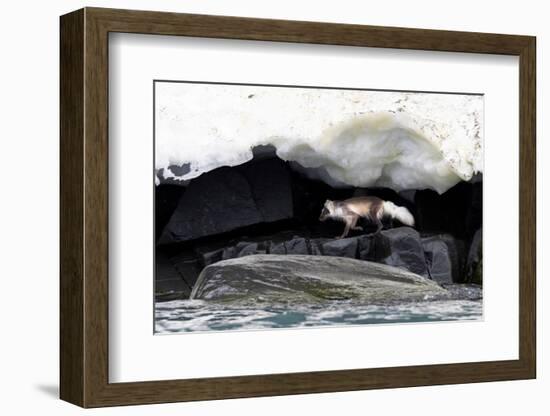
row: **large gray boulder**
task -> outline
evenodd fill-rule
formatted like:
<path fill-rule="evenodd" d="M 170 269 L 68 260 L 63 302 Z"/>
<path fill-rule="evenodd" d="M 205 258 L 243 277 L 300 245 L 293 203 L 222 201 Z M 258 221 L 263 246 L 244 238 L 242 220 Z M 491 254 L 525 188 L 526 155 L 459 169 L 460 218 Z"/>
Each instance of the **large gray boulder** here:
<path fill-rule="evenodd" d="M 205 268 L 201 273 L 191 293 L 191 299 L 199 299 L 219 301 L 231 301 L 256 302 L 265 301 L 288 302 L 318 302 L 330 300 L 346 300 L 351 299 L 367 303 L 374 303 L 421 300 L 436 296 L 443 296 L 448 292 L 431 280 L 402 269 L 376 263 L 341 257 L 298 255 L 253 255 L 234 259 L 221 261 Z"/>
<path fill-rule="evenodd" d="M 401 227 L 382 231 L 381 234 L 386 240 L 386 244 L 390 245 L 387 252 L 391 253 L 385 258 L 380 261 L 388 265 L 406 269 L 413 273 L 426 277 L 430 276 L 429 275 L 421 239 L 419 233 L 414 229 L 410 227 Z"/>

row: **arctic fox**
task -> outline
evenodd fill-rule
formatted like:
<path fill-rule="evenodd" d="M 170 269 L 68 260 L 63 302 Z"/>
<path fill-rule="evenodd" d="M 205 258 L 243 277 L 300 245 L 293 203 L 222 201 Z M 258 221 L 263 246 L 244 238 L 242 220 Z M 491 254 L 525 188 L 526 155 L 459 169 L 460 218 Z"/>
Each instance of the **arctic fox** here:
<path fill-rule="evenodd" d="M 375 233 L 378 233 L 383 227 L 381 220 L 385 216 L 397 219 L 404 224 L 410 226 L 414 226 L 414 217 L 407 208 L 398 206 L 389 201 L 385 201 L 377 197 L 368 196 L 366 197 L 357 197 L 348 199 L 341 201 L 335 201 L 327 200 L 324 205 L 319 220 L 324 221 L 329 218 L 345 222 L 345 229 L 339 239 L 346 237 L 350 230 L 361 230 L 362 228 L 355 225 L 361 216 L 373 222 L 378 227 Z"/>

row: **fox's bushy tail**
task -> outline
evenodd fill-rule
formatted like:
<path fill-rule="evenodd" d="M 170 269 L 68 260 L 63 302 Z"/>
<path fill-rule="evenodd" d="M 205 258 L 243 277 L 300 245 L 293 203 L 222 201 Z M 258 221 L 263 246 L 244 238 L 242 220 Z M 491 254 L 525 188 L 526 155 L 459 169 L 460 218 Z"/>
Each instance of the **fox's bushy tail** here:
<path fill-rule="evenodd" d="M 396 205 L 390 201 L 384 201 L 383 206 L 383 215 L 389 216 L 398 220 L 402 223 L 409 226 L 413 227 L 415 225 L 415 221 L 413 216 L 407 208 Z"/>

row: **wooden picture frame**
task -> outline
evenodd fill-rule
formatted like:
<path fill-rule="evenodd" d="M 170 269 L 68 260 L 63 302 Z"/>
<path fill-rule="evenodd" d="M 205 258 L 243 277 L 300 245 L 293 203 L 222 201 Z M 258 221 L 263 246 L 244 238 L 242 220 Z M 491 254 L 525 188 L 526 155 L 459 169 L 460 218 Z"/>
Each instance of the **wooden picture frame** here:
<path fill-rule="evenodd" d="M 344 391 L 536 378 L 536 321 L 535 258 L 536 246 L 535 133 L 536 125 L 535 66 L 536 42 L 534 37 L 523 36 L 291 21 L 92 8 L 84 8 L 61 17 L 61 89 L 60 93 L 61 119 L 61 163 L 60 374 L 60 395 L 62 399 L 83 407 L 91 407 Z M 519 56 L 520 182 L 519 359 L 515 360 L 348 370 L 124 383 L 109 383 L 108 372 L 108 58 L 108 36 L 111 32 L 306 43 L 507 55 Z"/>

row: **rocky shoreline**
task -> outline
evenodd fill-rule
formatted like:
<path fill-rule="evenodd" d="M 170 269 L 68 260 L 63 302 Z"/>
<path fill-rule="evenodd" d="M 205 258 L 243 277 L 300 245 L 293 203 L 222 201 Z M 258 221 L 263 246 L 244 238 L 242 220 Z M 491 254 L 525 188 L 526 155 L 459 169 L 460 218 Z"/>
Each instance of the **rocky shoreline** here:
<path fill-rule="evenodd" d="M 411 227 L 401 227 L 388 230 L 384 230 L 377 234 L 355 236 L 343 239 L 313 238 L 294 236 L 289 239 L 281 240 L 281 236 L 276 236 L 272 239 L 252 241 L 242 241 L 212 250 L 197 250 L 193 259 L 179 258 L 168 261 L 167 270 L 173 264 L 173 272 L 167 275 L 177 283 L 175 287 L 170 287 L 162 293 L 157 290 L 158 301 L 180 298 L 189 298 L 199 279 L 198 271 L 234 259 L 240 259 L 250 256 L 261 258 L 272 256 L 279 259 L 286 257 L 292 258 L 296 256 L 311 257 L 322 263 L 324 257 L 332 257 L 340 259 L 352 259 L 363 265 L 367 271 L 370 264 L 379 264 L 401 269 L 430 280 L 442 286 L 465 283 L 482 283 L 476 280 L 481 273 L 481 245 L 477 243 L 471 245 L 469 253 L 465 253 L 465 245 L 448 234 L 423 236 Z M 195 281 L 181 279 L 181 276 L 196 276 Z M 337 274 L 341 271 L 336 267 L 333 272 Z"/>
<path fill-rule="evenodd" d="M 157 302 L 189 298 L 202 272 L 212 265 L 253 256 L 309 256 L 325 263 L 324 258 L 343 258 L 364 263 L 365 269 L 372 263 L 398 268 L 434 282 L 441 287 L 450 287 L 459 284 L 482 284 L 481 204 L 482 182 L 480 178 L 467 182 L 462 182 L 441 195 L 429 190 L 414 190 L 397 193 L 388 189 L 333 188 L 293 170 L 289 164 L 271 156 L 263 149 L 261 157 L 241 166 L 220 168 L 202 175 L 185 185 L 160 185 L 156 192 L 157 232 L 155 292 Z M 362 194 L 374 195 L 406 207 L 415 215 L 416 223 L 415 228 L 386 223 L 383 231 L 373 235 L 368 223 L 360 224 L 364 230 L 352 233 L 348 238 L 336 239 L 344 225 L 336 222 L 319 223 L 318 218 L 321 206 L 326 199 L 342 199 Z M 467 290 L 452 289 L 467 296 Z M 473 296 L 480 296 L 480 290 Z"/>

